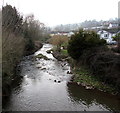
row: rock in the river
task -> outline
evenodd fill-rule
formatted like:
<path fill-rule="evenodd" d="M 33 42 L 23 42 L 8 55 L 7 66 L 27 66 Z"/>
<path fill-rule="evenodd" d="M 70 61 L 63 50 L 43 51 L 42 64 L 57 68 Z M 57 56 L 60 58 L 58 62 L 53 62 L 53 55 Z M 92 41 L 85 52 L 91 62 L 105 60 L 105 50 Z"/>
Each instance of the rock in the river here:
<path fill-rule="evenodd" d="M 72 72 L 68 71 L 67 70 L 67 74 L 72 74 Z"/>
<path fill-rule="evenodd" d="M 53 51 L 51 50 L 50 50 L 45 51 L 49 54 Z"/>
<path fill-rule="evenodd" d="M 58 81 L 59 84 L 61 81 Z"/>
<path fill-rule="evenodd" d="M 33 63 L 30 64 L 31 66 L 35 64 Z"/>
<path fill-rule="evenodd" d="M 46 68 L 42 68 L 41 70 L 46 70 Z"/>
<path fill-rule="evenodd" d="M 20 78 L 23 78 L 23 76 L 20 76 Z"/>
<path fill-rule="evenodd" d="M 80 82 L 77 82 L 78 85 L 80 85 Z"/>
<path fill-rule="evenodd" d="M 40 66 L 35 67 L 39 69 L 42 67 Z"/>
<path fill-rule="evenodd" d="M 55 79 L 54 82 L 57 82 Z"/>
<path fill-rule="evenodd" d="M 85 86 L 86 89 L 93 89 L 93 87 L 89 85 Z"/>
<path fill-rule="evenodd" d="M 67 74 L 69 74 L 69 71 L 67 71 Z"/>
<path fill-rule="evenodd" d="M 86 84 L 85 83 L 81 83 L 82 86 L 86 86 Z"/>
<path fill-rule="evenodd" d="M 49 60 L 50 60 L 50 59 L 42 54 L 39 54 L 33 57 L 40 59 Z"/>
<path fill-rule="evenodd" d="M 54 80 L 54 82 L 60 83 L 61 81 L 60 80 L 56 81 L 58 80 Z"/>

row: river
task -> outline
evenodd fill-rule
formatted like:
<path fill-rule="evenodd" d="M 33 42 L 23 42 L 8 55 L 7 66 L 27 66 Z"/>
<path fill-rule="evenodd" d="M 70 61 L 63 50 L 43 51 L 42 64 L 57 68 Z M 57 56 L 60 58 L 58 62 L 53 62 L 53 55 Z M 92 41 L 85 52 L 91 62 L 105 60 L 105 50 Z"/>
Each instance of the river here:
<path fill-rule="evenodd" d="M 66 62 L 57 61 L 51 54 L 46 53 L 46 51 L 52 48 L 52 45 L 48 44 L 44 44 L 44 46 L 32 56 L 26 56 L 20 64 L 21 68 L 22 67 L 20 75 L 24 77 L 23 78 L 15 83 L 10 96 L 4 108 L 5 111 L 105 111 L 120 110 L 120 100 L 115 96 L 96 90 L 88 90 L 81 86 L 71 84 L 67 84 L 73 74 L 67 74 L 67 71 L 70 71 L 70 67 L 68 63 Z M 49 60 L 39 59 L 33 60 L 33 56 L 40 54 L 41 53 L 51 59 Z"/>

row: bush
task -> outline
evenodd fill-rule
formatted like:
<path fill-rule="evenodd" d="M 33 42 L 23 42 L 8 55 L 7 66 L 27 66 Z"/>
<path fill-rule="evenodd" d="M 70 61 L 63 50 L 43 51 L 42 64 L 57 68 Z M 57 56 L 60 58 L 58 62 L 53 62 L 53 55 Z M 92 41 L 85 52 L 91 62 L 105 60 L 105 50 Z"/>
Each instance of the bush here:
<path fill-rule="evenodd" d="M 90 69 L 94 76 L 96 76 L 98 79 L 107 84 L 111 84 L 112 85 L 116 88 L 120 90 L 120 68 L 119 70 L 120 64 L 120 55 L 118 55 L 111 51 L 105 46 L 100 46 L 102 47 L 92 48 L 84 51 L 84 52 L 80 58 L 80 60 L 78 64 L 78 66 L 83 65 L 83 66 L 87 66 Z"/>
<path fill-rule="evenodd" d="M 115 87 L 120 89 L 119 83 L 120 85 L 120 68 L 119 70 L 120 64 L 120 55 L 117 55 L 111 52 L 102 52 L 104 53 L 100 53 L 93 57 L 93 58 L 90 64 L 91 66 L 91 68 L 96 75 L 100 75 L 98 77 L 104 82 L 109 84 L 113 84 Z"/>
<path fill-rule="evenodd" d="M 80 61 L 79 61 L 81 65 L 86 65 L 90 66 L 91 62 L 93 62 L 93 57 L 100 53 L 107 52 L 109 51 L 109 48 L 106 46 L 101 46 L 99 47 L 95 47 L 89 48 L 83 51 L 83 53 L 80 57 Z"/>
<path fill-rule="evenodd" d="M 72 35 L 70 40 L 69 41 L 68 46 L 67 50 L 68 48 L 68 52 L 71 57 L 76 60 L 80 58 L 79 57 L 83 54 L 83 51 L 89 48 L 101 46 L 105 44 L 107 42 L 104 40 L 99 38 L 99 35 L 92 31 L 85 31 L 81 30 L 77 33 L 74 34 L 76 35 Z"/>

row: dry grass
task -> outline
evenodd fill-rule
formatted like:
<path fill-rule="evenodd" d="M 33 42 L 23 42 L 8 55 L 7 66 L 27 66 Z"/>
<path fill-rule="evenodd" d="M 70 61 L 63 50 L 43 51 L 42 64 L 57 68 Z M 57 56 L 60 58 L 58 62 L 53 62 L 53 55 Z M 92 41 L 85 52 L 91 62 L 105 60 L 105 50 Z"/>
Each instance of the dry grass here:
<path fill-rule="evenodd" d="M 56 35 L 52 36 L 52 37 L 49 41 L 50 43 L 56 46 L 60 46 L 59 47 L 64 43 L 68 43 L 68 37 L 63 35 Z"/>

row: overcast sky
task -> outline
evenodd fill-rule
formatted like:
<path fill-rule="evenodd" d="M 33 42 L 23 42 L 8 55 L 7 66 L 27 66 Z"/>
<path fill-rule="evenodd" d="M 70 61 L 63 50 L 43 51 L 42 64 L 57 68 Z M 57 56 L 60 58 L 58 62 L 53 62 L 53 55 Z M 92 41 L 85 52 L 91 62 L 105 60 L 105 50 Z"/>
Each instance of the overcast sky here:
<path fill-rule="evenodd" d="M 109 20 L 107 19 L 118 17 L 118 3 L 120 0 L 4 0 L 4 5 L 7 3 L 13 5 L 11 6 L 15 6 L 21 14 L 25 15 L 33 13 L 35 16 L 35 18 L 40 20 L 40 22 L 42 22 L 49 26 L 52 26 L 60 24 L 64 24 L 79 23 L 86 20 L 90 20 L 94 19 L 99 20 Z M 0 2 L 3 2 L 3 0 L 0 0 Z"/>

